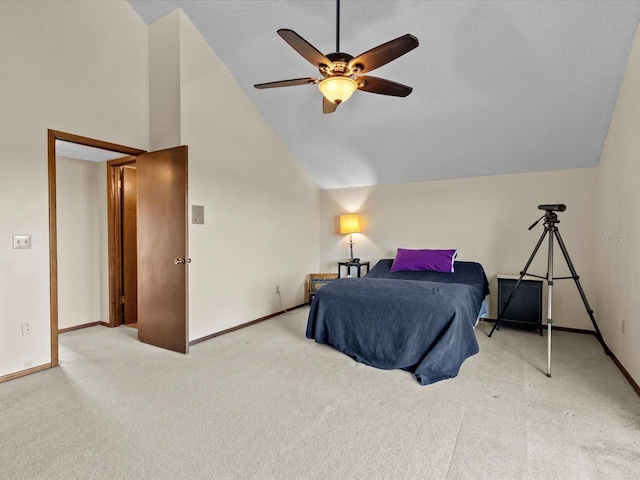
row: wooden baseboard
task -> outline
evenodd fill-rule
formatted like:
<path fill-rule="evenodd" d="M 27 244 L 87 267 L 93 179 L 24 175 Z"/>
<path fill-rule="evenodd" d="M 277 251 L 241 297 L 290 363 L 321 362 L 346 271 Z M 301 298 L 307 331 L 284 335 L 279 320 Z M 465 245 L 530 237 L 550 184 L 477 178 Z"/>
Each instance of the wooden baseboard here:
<path fill-rule="evenodd" d="M 248 322 L 210 335 L 193 340 L 189 342 L 189 347 L 194 345 L 231 332 L 244 328 L 280 315 L 309 305 L 305 303 L 293 307 L 288 310 L 274 313 Z"/>
<path fill-rule="evenodd" d="M 595 335 L 595 331 L 565 327 L 558 326 L 552 325 L 552 330 L 557 331 L 563 331 L 567 332 L 584 334 Z M 505 322 L 505 326 L 517 328 L 521 328 L 538 329 L 538 327 L 533 325 L 526 324 L 521 327 L 517 326 L 512 323 L 507 325 Z M 489 318 L 482 318 L 482 322 L 483 321 L 494 323 L 498 320 L 497 319 Z M 545 330 L 547 329 L 547 324 L 542 324 L 542 329 Z"/>
<path fill-rule="evenodd" d="M 101 322 L 98 321 L 85 324 L 75 326 L 62 329 L 59 329 L 58 332 L 60 334 L 68 332 L 86 328 L 100 325 L 104 323 L 105 322 Z"/>
<path fill-rule="evenodd" d="M 573 333 L 586 334 L 595 336 L 596 332 L 594 331 L 582 329 L 570 328 L 568 327 L 552 326 L 552 330 L 563 331 Z M 543 328 L 546 329 L 546 325 L 544 325 Z"/>
<path fill-rule="evenodd" d="M 45 370 L 51 368 L 51 364 L 47 363 L 39 366 L 29 368 L 21 371 L 6 375 L 0 377 L 0 383 L 1 383 L 25 376 Z"/>
<path fill-rule="evenodd" d="M 614 352 L 610 352 L 610 356 L 613 361 L 625 377 L 636 393 L 640 396 L 640 387 L 624 367 L 613 353 Z"/>

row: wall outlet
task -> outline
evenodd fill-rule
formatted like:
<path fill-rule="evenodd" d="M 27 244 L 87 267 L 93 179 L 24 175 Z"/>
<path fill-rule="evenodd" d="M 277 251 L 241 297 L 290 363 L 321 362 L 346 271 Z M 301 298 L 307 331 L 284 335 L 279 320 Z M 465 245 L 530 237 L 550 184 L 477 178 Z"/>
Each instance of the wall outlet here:
<path fill-rule="evenodd" d="M 276 289 L 274 290 L 276 290 L 276 294 L 280 294 L 280 292 L 279 285 L 276 285 Z"/>
<path fill-rule="evenodd" d="M 22 335 L 25 336 L 30 335 L 31 331 L 29 322 L 22 322 Z"/>
<path fill-rule="evenodd" d="M 26 362 L 25 360 L 24 366 L 25 368 L 29 368 L 33 366 L 33 361 L 31 360 L 27 360 Z"/>

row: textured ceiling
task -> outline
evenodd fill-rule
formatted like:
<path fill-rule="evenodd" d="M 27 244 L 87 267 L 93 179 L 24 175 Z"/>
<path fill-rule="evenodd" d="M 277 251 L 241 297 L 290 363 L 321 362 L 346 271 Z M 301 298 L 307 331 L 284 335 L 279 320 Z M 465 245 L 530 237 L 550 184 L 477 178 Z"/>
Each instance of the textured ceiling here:
<path fill-rule="evenodd" d="M 320 188 L 331 188 L 597 166 L 640 17 L 640 1 L 423 1 L 342 0 L 340 50 L 355 55 L 409 32 L 418 38 L 421 46 L 371 74 L 414 87 L 413 93 L 405 98 L 388 97 L 358 91 L 333 114 L 322 115 L 322 94 L 312 85 L 263 90 L 254 89 L 252 84 L 317 75 L 317 71 L 276 34 L 278 28 L 291 28 L 325 54 L 335 51 L 335 0 L 295 1 L 216 1 L 128 0 L 148 25 L 178 7 L 190 18 L 251 99 Z"/>

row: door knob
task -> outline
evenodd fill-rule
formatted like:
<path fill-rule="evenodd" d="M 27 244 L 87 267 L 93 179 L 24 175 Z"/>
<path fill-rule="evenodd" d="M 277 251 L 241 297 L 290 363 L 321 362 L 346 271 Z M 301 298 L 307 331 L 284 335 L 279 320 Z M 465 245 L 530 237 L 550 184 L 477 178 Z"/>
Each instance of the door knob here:
<path fill-rule="evenodd" d="M 184 258 L 178 258 L 174 260 L 174 264 L 176 265 L 185 264 L 186 262 Z"/>

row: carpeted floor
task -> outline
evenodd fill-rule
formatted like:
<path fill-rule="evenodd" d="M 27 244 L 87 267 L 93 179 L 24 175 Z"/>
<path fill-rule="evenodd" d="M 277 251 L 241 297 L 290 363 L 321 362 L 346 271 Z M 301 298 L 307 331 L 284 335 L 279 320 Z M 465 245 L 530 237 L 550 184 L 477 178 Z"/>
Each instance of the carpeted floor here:
<path fill-rule="evenodd" d="M 423 387 L 408 372 L 376 370 L 304 337 L 308 307 L 193 346 L 186 356 L 138 343 L 136 329 L 93 327 L 60 335 L 61 367 L 0 384 L 0 479 L 27 479 L 427 479 L 640 479 L 640 399 L 592 336 L 554 331 L 553 378 L 546 378 L 546 339 L 532 332 L 504 328 L 490 339 L 485 336 L 491 325 L 481 323 L 476 330 L 481 352 L 464 363 L 458 378 Z"/>

